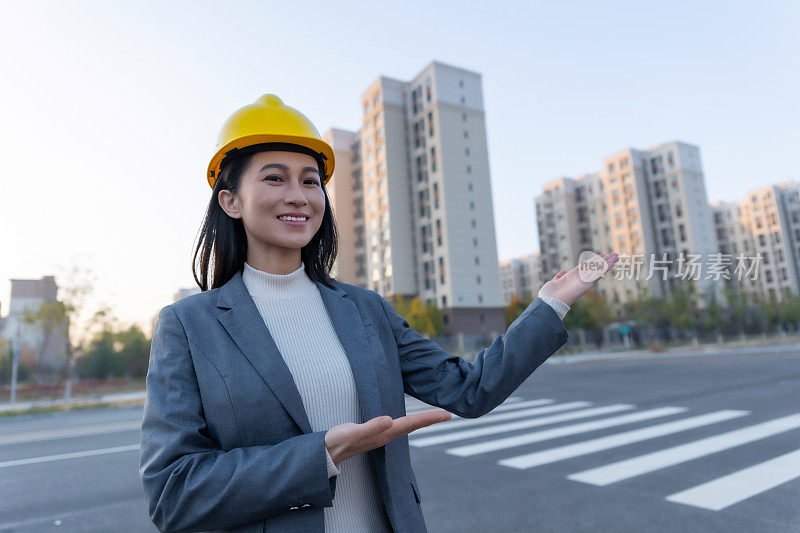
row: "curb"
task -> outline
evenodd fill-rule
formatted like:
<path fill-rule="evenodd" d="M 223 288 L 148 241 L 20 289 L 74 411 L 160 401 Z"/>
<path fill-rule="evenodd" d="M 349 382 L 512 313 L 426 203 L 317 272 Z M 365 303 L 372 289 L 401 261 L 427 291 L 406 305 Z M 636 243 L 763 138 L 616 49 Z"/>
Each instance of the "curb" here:
<path fill-rule="evenodd" d="M 113 394 L 98 396 L 92 396 L 76 397 L 69 400 L 44 400 L 20 402 L 13 403 L 8 402 L 0 404 L 0 413 L 16 413 L 23 414 L 27 411 L 42 408 L 61 408 L 81 406 L 81 407 L 102 404 L 135 404 L 144 403 L 146 396 L 146 390 L 123 393 Z"/>

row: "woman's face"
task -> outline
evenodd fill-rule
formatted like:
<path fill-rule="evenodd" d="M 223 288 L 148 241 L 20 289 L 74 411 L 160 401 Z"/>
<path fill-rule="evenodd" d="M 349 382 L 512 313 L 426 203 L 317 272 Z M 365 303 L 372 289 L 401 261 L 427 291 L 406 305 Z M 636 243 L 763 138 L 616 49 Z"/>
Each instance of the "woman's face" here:
<path fill-rule="evenodd" d="M 229 191 L 221 191 L 219 201 L 224 210 L 232 217 L 242 219 L 247 235 L 249 249 L 265 256 L 275 256 L 299 255 L 300 249 L 308 243 L 320 228 L 325 208 L 325 197 L 322 187 L 322 180 L 316 160 L 309 155 L 295 152 L 267 151 L 253 154 L 250 164 L 242 176 L 238 194 L 232 197 Z M 283 221 L 278 217 L 288 213 L 298 213 L 309 218 L 305 222 Z"/>

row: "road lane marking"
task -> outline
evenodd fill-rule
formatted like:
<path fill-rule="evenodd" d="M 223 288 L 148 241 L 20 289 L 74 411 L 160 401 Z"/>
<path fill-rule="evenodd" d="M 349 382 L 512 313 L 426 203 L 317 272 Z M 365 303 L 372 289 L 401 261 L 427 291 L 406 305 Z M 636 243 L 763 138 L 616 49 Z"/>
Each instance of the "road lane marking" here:
<path fill-rule="evenodd" d="M 603 415 L 633 409 L 633 405 L 621 404 L 575 411 L 562 414 L 503 424 L 487 427 L 465 430 L 436 436 L 410 439 L 409 444 L 415 447 L 422 447 L 457 441 L 480 436 L 495 434 L 551 424 L 577 419 Z"/>
<path fill-rule="evenodd" d="M 47 456 L 2 462 L 0 462 L 0 468 L 4 468 L 16 466 L 63 460 L 84 457 L 129 451 L 138 450 L 140 444 L 129 445 L 110 448 L 92 450 Z"/>
<path fill-rule="evenodd" d="M 603 486 L 692 460 L 795 429 L 800 427 L 800 413 L 754 425 L 737 430 L 662 450 L 637 457 L 569 475 L 568 479 L 574 480 L 599 486 Z"/>
<path fill-rule="evenodd" d="M 696 507 L 717 511 L 800 477 L 800 449 L 789 453 L 677 493 L 670 495 L 666 499 L 673 502 L 685 504 Z"/>
<path fill-rule="evenodd" d="M 142 422 L 141 420 L 113 423 L 100 425 L 76 427 L 15 434 L 0 437 L 0 445 L 6 445 L 22 443 L 92 435 L 135 430 L 140 430 Z"/>
<path fill-rule="evenodd" d="M 505 459 L 498 461 L 498 464 L 518 469 L 525 469 L 614 448 L 711 424 L 736 418 L 747 415 L 750 411 L 723 410 L 707 414 L 613 435 Z"/>
<path fill-rule="evenodd" d="M 593 405 L 589 402 L 578 401 L 541 407 L 496 414 L 490 413 L 479 418 L 452 420 L 421 428 L 414 431 L 414 435 L 441 431 L 445 431 L 478 425 L 484 425 L 494 423 L 499 421 L 551 413 L 586 407 Z"/>
<path fill-rule="evenodd" d="M 663 407 L 637 413 L 596 421 L 578 424 L 516 436 L 447 449 L 445 453 L 463 457 L 475 455 L 492 451 L 505 449 L 546 440 L 622 425 L 685 412 L 688 408 L 680 407 Z"/>

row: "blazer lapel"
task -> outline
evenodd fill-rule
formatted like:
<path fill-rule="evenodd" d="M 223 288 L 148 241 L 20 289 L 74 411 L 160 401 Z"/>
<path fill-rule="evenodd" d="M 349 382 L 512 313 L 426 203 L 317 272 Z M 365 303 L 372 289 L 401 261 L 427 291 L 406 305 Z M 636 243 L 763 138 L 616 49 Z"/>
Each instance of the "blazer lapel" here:
<path fill-rule="evenodd" d="M 243 281 L 240 269 L 220 290 L 217 307 L 225 310 L 217 318 L 237 345 L 293 419 L 303 433 L 311 433 L 312 429 L 293 378 Z M 370 354 L 364 326 L 355 303 L 346 297 L 347 292 L 338 285 L 333 289 L 317 282 L 322 299 L 337 335 L 346 353 L 352 370 L 364 421 L 382 414 L 379 395 L 377 375 Z"/>
<path fill-rule="evenodd" d="M 362 416 L 362 423 L 374 417 L 382 416 L 383 410 L 380 399 L 378 379 L 373 358 L 366 335 L 366 331 L 362 318 L 354 301 L 347 296 L 347 292 L 337 284 L 335 289 L 330 288 L 319 282 L 316 282 L 331 321 L 339 339 L 349 360 L 355 383 Z"/>

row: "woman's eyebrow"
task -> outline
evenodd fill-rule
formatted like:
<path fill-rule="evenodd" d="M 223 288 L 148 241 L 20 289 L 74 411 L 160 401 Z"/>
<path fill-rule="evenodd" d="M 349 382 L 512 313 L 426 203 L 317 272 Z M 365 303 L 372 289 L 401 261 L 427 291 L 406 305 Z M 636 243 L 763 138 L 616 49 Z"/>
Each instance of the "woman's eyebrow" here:
<path fill-rule="evenodd" d="M 261 172 L 269 168 L 277 168 L 286 171 L 288 171 L 288 166 L 284 164 L 276 163 L 269 163 L 261 168 L 258 172 Z"/>
<path fill-rule="evenodd" d="M 270 168 L 277 168 L 287 172 L 289 171 L 289 167 L 287 165 L 279 163 L 269 163 L 261 168 L 259 171 L 260 172 Z M 311 172 L 315 173 L 319 176 L 321 175 L 320 171 L 314 167 L 307 166 L 302 169 L 302 173 Z"/>

